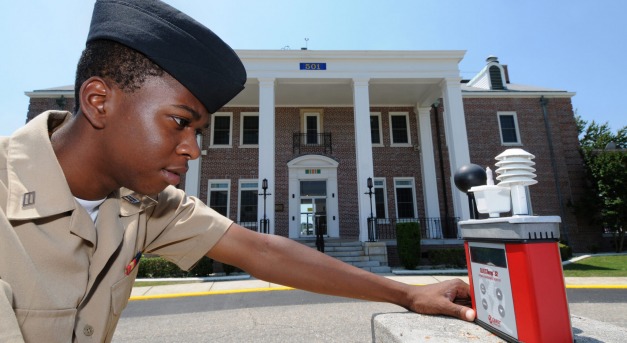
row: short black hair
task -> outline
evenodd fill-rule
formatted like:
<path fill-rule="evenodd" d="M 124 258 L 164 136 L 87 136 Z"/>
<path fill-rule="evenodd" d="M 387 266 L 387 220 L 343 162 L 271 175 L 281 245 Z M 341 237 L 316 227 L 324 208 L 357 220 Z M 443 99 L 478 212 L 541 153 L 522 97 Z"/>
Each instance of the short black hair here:
<path fill-rule="evenodd" d="M 76 114 L 80 108 L 80 101 L 79 94 L 82 84 L 91 77 L 96 76 L 112 81 L 120 89 L 126 93 L 131 93 L 139 89 L 143 84 L 147 77 L 152 76 L 162 77 L 165 73 L 164 70 L 140 52 L 114 41 L 101 39 L 92 41 L 87 44 L 85 49 L 82 53 L 78 63 L 75 81 L 75 102 L 74 113 Z"/>

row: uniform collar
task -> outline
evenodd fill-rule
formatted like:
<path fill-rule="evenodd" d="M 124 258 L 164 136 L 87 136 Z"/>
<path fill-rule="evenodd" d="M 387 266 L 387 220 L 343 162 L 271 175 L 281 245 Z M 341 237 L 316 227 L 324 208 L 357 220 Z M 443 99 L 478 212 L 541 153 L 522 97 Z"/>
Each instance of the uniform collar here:
<path fill-rule="evenodd" d="M 68 185 L 61 167 L 52 148 L 48 133 L 55 131 L 71 119 L 71 113 L 63 111 L 48 111 L 39 115 L 22 128 L 15 132 L 9 140 L 7 151 L 8 196 L 7 211 L 6 215 L 11 220 L 25 220 L 46 217 L 76 209 L 76 203 Z"/>
<path fill-rule="evenodd" d="M 51 146 L 49 135 L 67 123 L 72 116 L 70 112 L 62 111 L 48 111 L 39 115 L 13 135 L 9 141 L 7 156 L 8 190 L 7 214 L 8 220 L 27 220 L 52 216 L 74 210 L 77 204 L 68 185 L 62 169 Z M 120 215 L 129 216 L 140 212 L 157 203 L 154 197 L 142 195 L 126 188 L 122 188 L 109 196 L 109 198 L 117 198 L 120 208 Z"/>
<path fill-rule="evenodd" d="M 123 216 L 131 216 L 157 204 L 156 196 L 151 196 L 143 195 L 126 188 L 122 188 L 116 193 L 118 193 L 120 205 L 120 214 Z"/>

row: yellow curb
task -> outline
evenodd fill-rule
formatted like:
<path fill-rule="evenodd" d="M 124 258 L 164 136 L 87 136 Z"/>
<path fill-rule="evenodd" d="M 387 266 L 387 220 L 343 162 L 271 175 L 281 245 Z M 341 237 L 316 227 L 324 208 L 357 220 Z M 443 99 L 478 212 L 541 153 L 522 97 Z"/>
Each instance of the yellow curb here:
<path fill-rule="evenodd" d="M 627 285 L 566 285 L 566 288 L 573 289 L 627 289 Z"/>
<path fill-rule="evenodd" d="M 198 292 L 179 293 L 173 294 L 146 295 L 142 296 L 131 296 L 128 301 L 152 300 L 159 299 L 163 299 L 183 297 L 205 296 L 210 295 L 230 294 L 243 293 L 260 292 L 275 291 L 279 291 L 294 290 L 294 288 L 286 287 L 268 287 L 264 288 L 251 288 L 247 289 L 225 290 L 216 291 Z"/>

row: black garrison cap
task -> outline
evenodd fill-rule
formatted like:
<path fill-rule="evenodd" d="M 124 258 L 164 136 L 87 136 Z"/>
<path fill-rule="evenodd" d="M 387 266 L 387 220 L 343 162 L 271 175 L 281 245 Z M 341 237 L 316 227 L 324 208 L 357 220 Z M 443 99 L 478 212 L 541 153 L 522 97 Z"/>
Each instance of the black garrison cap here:
<path fill-rule="evenodd" d="M 95 5 L 87 42 L 99 39 L 113 40 L 140 52 L 153 61 L 187 88 L 206 108 L 211 113 L 215 112 L 243 90 L 246 79 L 246 71 L 240 59 L 230 47 L 209 29 L 184 13 L 158 0 L 98 0 Z"/>

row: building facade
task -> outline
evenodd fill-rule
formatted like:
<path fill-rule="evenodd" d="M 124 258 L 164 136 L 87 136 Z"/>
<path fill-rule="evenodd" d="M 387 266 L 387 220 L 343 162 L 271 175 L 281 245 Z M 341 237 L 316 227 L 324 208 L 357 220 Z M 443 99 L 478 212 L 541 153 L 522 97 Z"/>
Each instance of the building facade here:
<path fill-rule="evenodd" d="M 402 221 L 420 221 L 424 244 L 434 246 L 459 245 L 456 222 L 470 217 L 466 194 L 456 189 L 452 175 L 463 165 L 473 163 L 494 169 L 494 157 L 509 148 L 521 148 L 535 155 L 537 184 L 530 188 L 533 212 L 538 215 L 558 215 L 562 217 L 562 237 L 577 251 L 583 251 L 601 235 L 585 225 L 568 206 L 582 193 L 583 167 L 578 151 L 577 130 L 571 102 L 572 92 L 520 85 L 510 82 L 507 68 L 494 57 L 489 57 L 483 69 L 472 80 L 461 80 L 458 65 L 464 55 L 464 51 L 383 51 L 239 50 L 238 54 L 247 68 L 248 78 L 245 90 L 212 116 L 210 126 L 199 140 L 203 156 L 192 162 L 182 187 L 228 217 L 251 229 L 305 241 L 314 239 L 318 231 L 330 240 L 367 241 L 374 239 L 388 243 L 388 250 L 394 251 L 395 240 L 394 223 Z M 29 119 L 46 109 L 73 108 L 73 86 L 26 92 L 30 98 Z M 376 217 L 375 231 L 369 229 L 369 217 Z"/>

